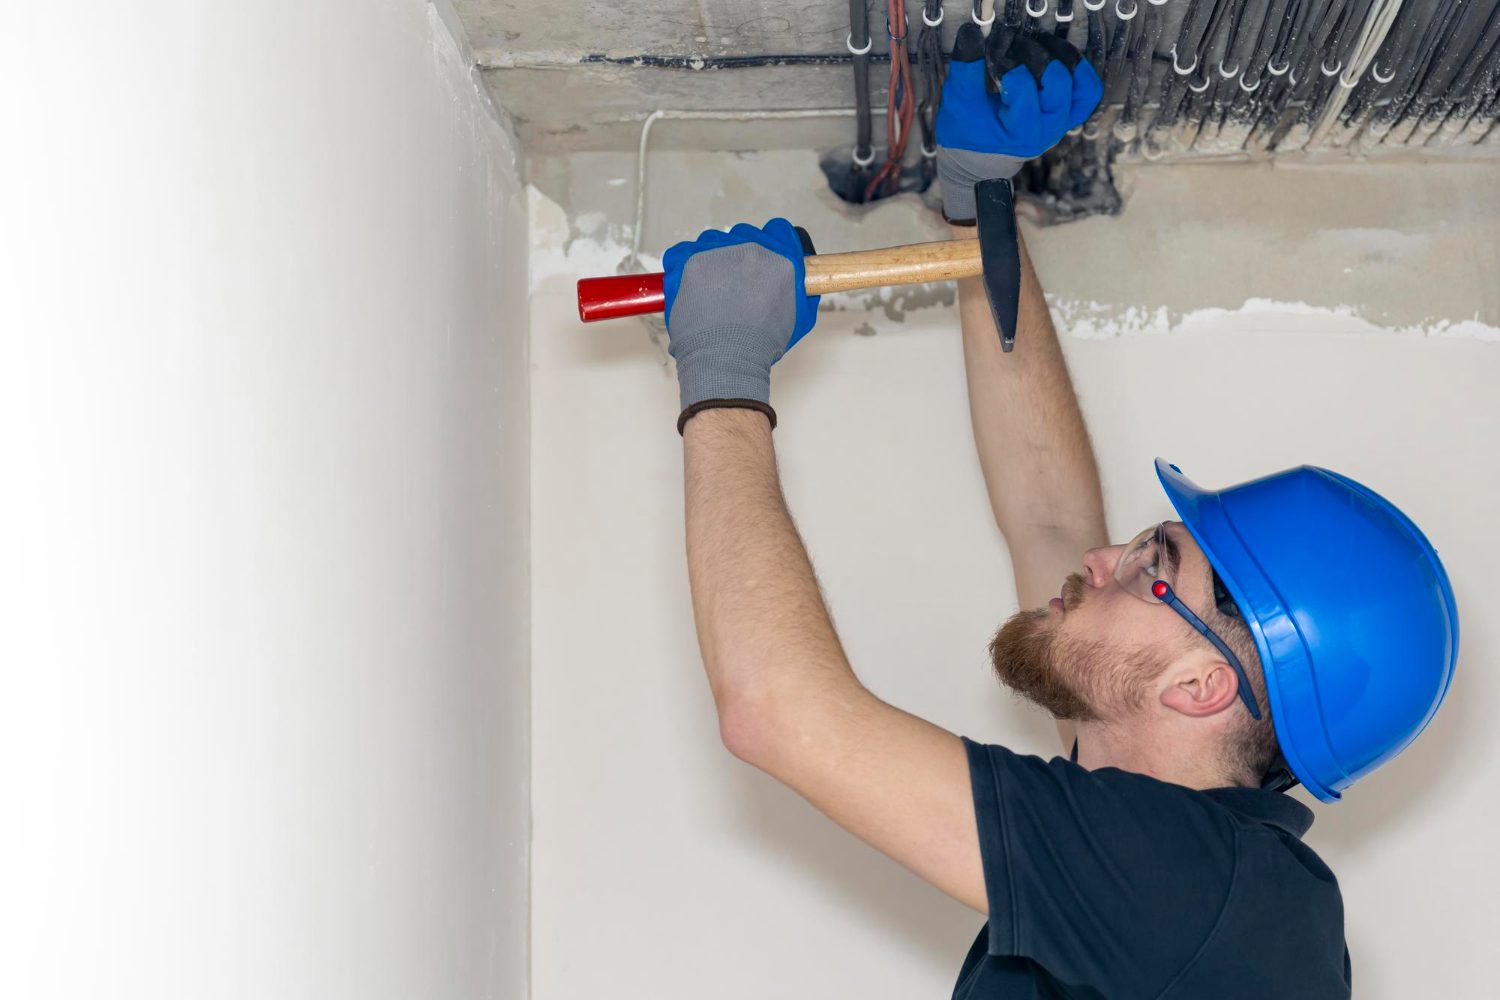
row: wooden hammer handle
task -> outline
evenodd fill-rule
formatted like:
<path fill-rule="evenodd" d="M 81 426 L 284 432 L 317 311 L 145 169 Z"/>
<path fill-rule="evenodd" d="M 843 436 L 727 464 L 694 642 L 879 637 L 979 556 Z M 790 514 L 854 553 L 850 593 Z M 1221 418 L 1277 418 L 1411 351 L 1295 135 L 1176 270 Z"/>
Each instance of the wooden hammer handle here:
<path fill-rule="evenodd" d="M 981 274 L 982 269 L 978 239 L 943 241 L 805 257 L 805 291 L 809 295 L 914 283 L 952 280 Z M 662 272 L 579 279 L 577 288 L 580 319 L 585 322 L 663 311 Z"/>

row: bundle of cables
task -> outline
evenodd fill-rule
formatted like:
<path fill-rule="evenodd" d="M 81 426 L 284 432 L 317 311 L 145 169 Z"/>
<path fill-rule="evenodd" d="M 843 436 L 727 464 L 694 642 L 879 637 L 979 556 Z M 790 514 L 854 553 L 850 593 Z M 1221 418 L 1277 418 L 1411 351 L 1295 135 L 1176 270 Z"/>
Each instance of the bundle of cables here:
<path fill-rule="evenodd" d="M 899 191 L 903 161 L 915 108 L 915 97 L 912 85 L 907 46 L 907 24 L 904 0 L 887 0 L 887 31 L 890 42 L 890 80 L 888 92 L 886 158 L 866 188 L 863 200 L 867 202 Z"/>
<path fill-rule="evenodd" d="M 917 67 L 921 82 L 921 98 L 917 107 L 917 116 L 922 134 L 922 156 L 921 179 L 924 190 L 936 176 L 936 161 L 935 118 L 946 76 L 947 58 L 942 46 L 941 25 L 943 18 L 942 0 L 926 0 L 922 11 L 923 27 L 917 39 Z"/>

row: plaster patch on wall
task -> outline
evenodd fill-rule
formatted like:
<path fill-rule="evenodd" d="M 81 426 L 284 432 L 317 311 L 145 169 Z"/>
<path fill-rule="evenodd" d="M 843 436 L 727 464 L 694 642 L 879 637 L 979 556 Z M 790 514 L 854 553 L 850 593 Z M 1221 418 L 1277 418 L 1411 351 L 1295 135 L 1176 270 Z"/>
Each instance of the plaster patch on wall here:
<path fill-rule="evenodd" d="M 1193 306 L 1181 301 L 1161 304 L 1124 304 L 1053 292 L 1046 297 L 1059 331 L 1074 339 L 1098 339 L 1174 333 L 1392 333 L 1404 335 L 1454 337 L 1500 342 L 1500 328 L 1484 322 L 1477 311 L 1472 318 L 1454 319 L 1433 316 L 1414 323 L 1382 321 L 1380 305 L 1315 305 L 1302 301 L 1249 297 L 1237 307 Z M 570 216 L 558 202 L 531 184 L 527 188 L 531 220 L 530 289 L 559 275 L 573 282 L 583 276 L 616 274 L 630 253 L 630 223 L 611 222 L 611 213 L 593 209 Z M 870 315 L 859 332 L 873 335 L 893 324 L 905 323 L 911 310 L 956 307 L 957 291 L 953 283 L 926 283 L 823 295 L 821 310 L 832 312 L 862 312 Z M 1390 231 L 1349 228 L 1334 235 L 1366 247 L 1420 249 L 1431 237 Z M 660 257 L 642 252 L 641 266 L 659 271 Z M 1212 297 L 1232 295 L 1231 288 L 1211 289 Z M 1089 268 L 1091 282 L 1098 283 L 1100 271 Z M 1338 255 L 1359 267 L 1354 255 Z"/>
<path fill-rule="evenodd" d="M 1065 335 L 1078 339 L 1110 339 L 1125 336 L 1215 332 L 1342 333 L 1350 334 L 1393 333 L 1397 335 L 1459 337 L 1500 343 L 1500 329 L 1474 318 L 1463 320 L 1434 319 L 1418 325 L 1384 326 L 1366 319 L 1351 305 L 1328 307 L 1250 297 L 1237 309 L 1203 308 L 1173 313 L 1166 307 L 1122 306 L 1047 294 L 1047 301 L 1056 325 Z"/>
<path fill-rule="evenodd" d="M 907 313 L 914 310 L 936 307 L 955 307 L 957 300 L 957 286 L 950 282 L 890 286 L 883 288 L 825 294 L 822 298 L 820 309 L 839 311 L 852 310 L 883 313 L 887 320 L 897 323 L 904 323 Z M 868 332 L 876 333 L 872 327 Z"/>
<path fill-rule="evenodd" d="M 570 216 L 559 203 L 532 185 L 527 185 L 527 196 L 531 222 L 529 287 L 532 292 L 549 279 L 561 276 L 573 281 L 583 277 L 616 274 L 630 253 L 629 226 L 609 223 L 604 213 L 591 211 Z M 654 270 L 660 268 L 660 258 L 644 252 L 639 256 L 643 266 Z"/>

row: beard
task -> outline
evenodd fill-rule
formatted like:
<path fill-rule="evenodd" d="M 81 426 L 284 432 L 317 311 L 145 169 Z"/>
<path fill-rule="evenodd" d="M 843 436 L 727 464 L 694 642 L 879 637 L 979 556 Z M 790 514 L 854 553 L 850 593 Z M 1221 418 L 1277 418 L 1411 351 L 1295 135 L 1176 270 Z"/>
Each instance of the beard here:
<path fill-rule="evenodd" d="M 1012 691 L 1042 708 L 1058 720 L 1094 722 L 1117 710 L 1128 711 L 1143 704 L 1148 686 L 1166 664 L 1147 650 L 1123 651 L 1106 640 L 1065 635 L 1054 623 L 1048 609 L 1018 611 L 1003 624 L 988 646 L 997 678 Z M 1082 577 L 1075 573 L 1067 578 L 1061 594 L 1065 612 L 1076 609 L 1086 589 Z"/>
<path fill-rule="evenodd" d="M 1048 626 L 1049 613 L 1045 610 L 1025 610 L 1012 615 L 1002 626 L 991 642 L 989 648 L 995 672 L 999 680 L 1018 695 L 1034 703 L 1058 720 L 1093 721 L 1099 718 L 1098 713 L 1062 671 L 1058 655 L 1058 637 Z"/>

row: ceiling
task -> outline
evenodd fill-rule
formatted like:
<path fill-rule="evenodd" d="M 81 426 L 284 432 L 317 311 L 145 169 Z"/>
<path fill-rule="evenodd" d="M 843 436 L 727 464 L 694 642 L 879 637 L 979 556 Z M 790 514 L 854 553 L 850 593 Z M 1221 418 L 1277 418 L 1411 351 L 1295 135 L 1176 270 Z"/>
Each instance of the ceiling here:
<path fill-rule="evenodd" d="M 687 110 L 853 108 L 853 80 L 845 43 L 850 24 L 848 0 L 736 0 L 640 0 L 627 6 L 577 0 L 556 0 L 543 4 L 503 0 L 455 0 L 477 61 L 495 99 L 511 113 L 528 152 L 634 149 L 644 115 L 658 108 Z M 841 130 L 852 132 L 852 122 L 836 127 L 825 122 L 766 126 L 739 126 L 699 123 L 664 128 L 654 144 L 735 148 L 738 134 L 744 147 L 836 145 Z M 718 67 L 711 61 L 727 57 L 827 54 L 843 62 L 755 67 Z M 872 101 L 884 107 L 886 63 L 873 63 L 870 72 Z M 659 56 L 680 66 L 637 65 L 632 57 Z M 888 51 L 881 28 L 872 14 L 876 53 Z M 692 69 L 694 57 L 708 61 Z"/>
<path fill-rule="evenodd" d="M 1085 15 L 1080 4 L 1069 37 L 1082 48 L 1092 19 L 1111 41 L 1122 29 L 1132 55 L 1100 67 L 1109 89 L 1092 140 L 1113 157 L 1278 156 L 1290 151 L 1360 157 L 1387 152 L 1494 156 L 1500 149 L 1500 130 L 1492 127 L 1500 108 L 1500 0 L 1249 0 L 1144 0 L 1132 25 L 1119 15 L 1138 0 L 1108 0 L 1100 15 Z M 629 5 L 580 0 L 454 0 L 479 68 L 496 101 L 507 109 L 529 154 L 636 149 L 645 116 L 658 109 L 681 111 L 853 108 L 855 84 L 845 41 L 849 28 L 848 0 L 637 0 Z M 766 122 L 675 122 L 652 132 L 653 147 L 718 149 L 829 148 L 852 144 L 854 123 L 850 118 Z M 1306 62 L 1294 63 L 1290 77 L 1264 73 L 1283 10 L 1309 12 L 1308 29 L 1291 32 Z M 882 6 L 868 0 L 875 39 L 869 75 L 872 107 L 884 109 L 889 62 Z M 1173 76 L 1172 45 L 1189 35 L 1194 17 L 1203 25 L 1194 62 L 1201 77 Z M 969 7 L 950 0 L 943 32 L 945 51 Z M 1239 80 L 1205 69 L 1226 53 L 1243 57 Z M 1361 68 L 1344 88 L 1326 68 L 1358 62 Z M 920 25 L 918 0 L 906 0 L 914 36 Z M 1036 25 L 1053 31 L 1058 0 Z M 1401 108 L 1402 119 L 1380 122 L 1381 108 Z M 1207 94 L 1196 98 L 1185 88 L 1201 80 Z M 1379 22 L 1382 28 L 1364 50 L 1364 34 Z M 1303 81 L 1295 93 L 1288 83 L 1301 69 Z M 1261 21 L 1240 15 L 1253 5 Z M 876 146 L 884 126 L 875 119 Z M 1377 79 L 1383 66 L 1393 82 Z"/>

